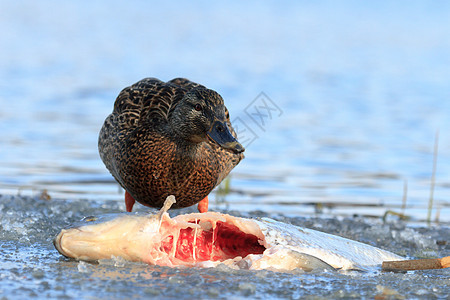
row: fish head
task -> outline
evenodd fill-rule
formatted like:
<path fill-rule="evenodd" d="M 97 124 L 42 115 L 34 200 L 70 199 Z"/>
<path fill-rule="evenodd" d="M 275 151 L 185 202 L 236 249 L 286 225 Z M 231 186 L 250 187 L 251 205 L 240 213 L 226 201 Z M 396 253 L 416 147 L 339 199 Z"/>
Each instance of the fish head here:
<path fill-rule="evenodd" d="M 134 214 L 126 214 L 118 217 L 111 216 L 103 217 L 88 217 L 68 228 L 64 229 L 54 238 L 53 242 L 55 247 L 62 255 L 79 260 L 89 261 L 101 259 L 109 259 L 113 256 L 119 257 L 120 256 L 127 260 L 136 261 L 143 256 L 142 252 L 153 247 L 153 242 L 159 238 L 159 231 L 160 221 L 158 215 L 146 216 L 141 216 Z"/>

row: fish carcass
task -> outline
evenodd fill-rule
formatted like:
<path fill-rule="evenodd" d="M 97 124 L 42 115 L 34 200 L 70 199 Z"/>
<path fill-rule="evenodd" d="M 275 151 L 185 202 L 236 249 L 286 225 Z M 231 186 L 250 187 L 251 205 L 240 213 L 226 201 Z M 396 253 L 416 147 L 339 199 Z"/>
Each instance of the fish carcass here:
<path fill-rule="evenodd" d="M 390 252 L 362 243 L 337 236 L 264 218 L 259 220 L 236 217 L 230 215 L 214 212 L 185 214 L 170 218 L 167 211 L 175 201 L 174 196 L 169 196 L 160 212 L 154 215 L 123 214 L 109 220 L 104 221 L 100 218 L 89 217 L 84 219 L 85 225 L 64 229 L 54 238 L 54 245 L 61 254 L 70 258 L 89 261 L 119 257 L 128 260 L 163 266 L 185 266 L 212 267 L 222 263 L 232 268 L 249 269 L 292 270 L 299 268 L 306 270 L 320 269 L 367 270 L 381 267 L 384 260 L 396 261 L 404 258 Z"/>

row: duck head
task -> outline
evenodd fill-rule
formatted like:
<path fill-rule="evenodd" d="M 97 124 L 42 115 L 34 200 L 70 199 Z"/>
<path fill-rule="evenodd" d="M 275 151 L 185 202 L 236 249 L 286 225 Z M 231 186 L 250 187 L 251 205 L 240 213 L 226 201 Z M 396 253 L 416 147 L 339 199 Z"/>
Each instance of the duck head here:
<path fill-rule="evenodd" d="M 225 112 L 226 110 L 222 97 L 215 91 L 205 88 L 198 87 L 193 89 L 186 93 L 179 103 L 174 108 L 172 116 L 169 121 L 171 127 L 174 133 L 186 140 L 190 142 L 197 143 L 205 142 L 211 140 L 226 149 L 230 149 L 236 153 L 242 153 L 245 149 L 233 136 L 228 126 Z"/>

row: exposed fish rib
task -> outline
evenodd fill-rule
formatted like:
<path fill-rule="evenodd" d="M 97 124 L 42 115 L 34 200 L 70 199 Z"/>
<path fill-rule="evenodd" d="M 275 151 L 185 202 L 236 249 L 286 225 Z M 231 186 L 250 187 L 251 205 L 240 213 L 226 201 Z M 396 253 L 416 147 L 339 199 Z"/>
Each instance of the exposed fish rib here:
<path fill-rule="evenodd" d="M 193 258 L 194 262 L 196 261 L 196 257 L 195 252 L 197 245 L 197 232 L 198 228 L 196 227 L 194 232 L 194 236 L 193 247 L 192 246 L 193 252 Z M 195 223 L 197 223 L 197 219 L 195 219 Z"/>

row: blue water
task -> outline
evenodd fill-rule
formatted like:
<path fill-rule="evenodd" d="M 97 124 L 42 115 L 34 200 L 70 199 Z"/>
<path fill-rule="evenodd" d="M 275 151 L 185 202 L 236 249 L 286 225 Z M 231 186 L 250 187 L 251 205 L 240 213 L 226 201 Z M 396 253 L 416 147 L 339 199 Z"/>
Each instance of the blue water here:
<path fill-rule="evenodd" d="M 212 209 L 228 208 L 247 211 L 257 210 L 296 215 L 311 214 L 317 211 L 316 203 L 323 203 L 325 214 L 364 214 L 380 216 L 388 209 L 399 211 L 407 181 L 407 214 L 418 220 L 426 219 L 436 131 L 440 133 L 433 219 L 439 211 L 441 221 L 450 222 L 450 100 L 450 8 L 447 2 L 408 1 L 372 3 L 323 1 L 269 2 L 264 4 L 257 2 L 215 4 L 205 1 L 190 3 L 158 3 L 142 1 L 84 1 L 65 3 L 54 1 L 2 1 L 0 12 L 0 105 L 0 194 L 35 195 L 45 188 L 52 197 L 64 199 L 121 200 L 123 195 L 99 159 L 97 152 L 97 135 L 106 116 L 111 112 L 114 99 L 122 88 L 148 76 L 168 80 L 181 75 L 216 90 L 223 96 L 236 124 L 247 129 L 243 137 L 247 145 L 246 158 L 232 173 L 230 194 L 222 201 L 212 202 Z M 261 116 L 251 114 L 259 104 Z M 261 101 L 269 98 L 269 111 Z"/>

